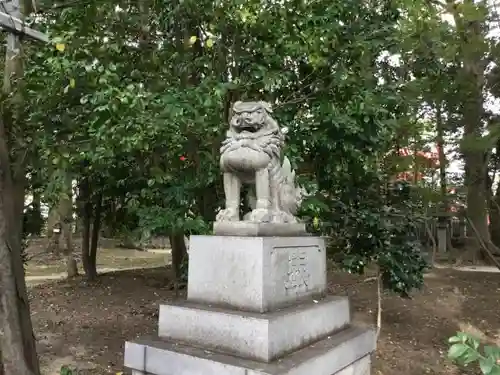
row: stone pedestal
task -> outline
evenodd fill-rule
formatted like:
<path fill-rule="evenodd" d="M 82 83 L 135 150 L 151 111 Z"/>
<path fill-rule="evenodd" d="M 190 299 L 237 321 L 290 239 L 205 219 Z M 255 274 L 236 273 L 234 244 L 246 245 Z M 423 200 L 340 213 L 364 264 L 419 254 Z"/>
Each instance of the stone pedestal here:
<path fill-rule="evenodd" d="M 446 253 L 447 251 L 447 239 L 448 227 L 447 223 L 438 223 L 437 228 L 437 232 L 438 252 L 441 253 Z"/>
<path fill-rule="evenodd" d="M 317 237 L 243 237 L 221 236 L 191 236 L 189 259 L 188 301 L 160 305 L 158 337 L 143 339 L 125 344 L 125 366 L 133 370 L 134 375 L 302 375 L 370 375 L 370 354 L 375 348 L 375 336 L 372 330 L 355 327 L 350 324 L 350 309 L 347 297 L 326 296 L 326 258 L 324 240 Z"/>

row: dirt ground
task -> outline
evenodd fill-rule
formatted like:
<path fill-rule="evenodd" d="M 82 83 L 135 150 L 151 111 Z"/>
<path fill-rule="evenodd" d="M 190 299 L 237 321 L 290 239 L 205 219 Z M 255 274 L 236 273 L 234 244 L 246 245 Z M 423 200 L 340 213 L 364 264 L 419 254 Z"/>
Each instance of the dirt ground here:
<path fill-rule="evenodd" d="M 30 287 L 30 292 L 32 311 L 36 333 L 39 340 L 39 351 L 45 374 L 50 375 L 57 374 L 61 365 L 70 364 L 79 368 L 79 374 L 114 374 L 122 370 L 124 341 L 155 333 L 158 314 L 158 303 L 173 299 L 173 293 L 166 288 L 168 281 L 165 267 L 137 270 L 126 270 L 102 275 L 96 284 L 88 284 L 81 279 L 51 282 Z M 436 269 L 427 275 L 425 288 L 414 295 L 412 300 L 404 300 L 391 295 L 384 296 L 383 309 L 383 324 L 377 352 L 374 357 L 373 374 L 380 375 L 467 374 L 480 374 L 476 369 L 460 370 L 446 360 L 447 338 L 459 330 L 466 330 L 486 340 L 500 343 L 500 273 L 464 272 L 442 269 Z M 355 320 L 363 324 L 371 324 L 375 321 L 376 309 L 376 282 L 367 275 L 360 277 L 338 272 L 331 272 L 329 288 L 331 294 L 350 295 Z"/>
<path fill-rule="evenodd" d="M 140 251 L 136 250 L 112 247 L 102 247 L 98 249 L 97 264 L 98 269 L 112 270 L 117 269 L 144 268 L 158 266 L 166 264 L 169 260 L 169 256 L 168 249 L 152 249 L 149 251 Z M 64 256 L 45 252 L 47 242 L 42 239 L 33 240 L 27 250 L 27 256 L 28 260 L 26 264 L 25 270 L 28 280 L 32 280 L 48 278 L 56 278 L 63 275 L 66 271 L 66 260 Z M 74 255 L 78 262 L 80 274 L 84 272 L 80 260 L 79 240 Z"/>

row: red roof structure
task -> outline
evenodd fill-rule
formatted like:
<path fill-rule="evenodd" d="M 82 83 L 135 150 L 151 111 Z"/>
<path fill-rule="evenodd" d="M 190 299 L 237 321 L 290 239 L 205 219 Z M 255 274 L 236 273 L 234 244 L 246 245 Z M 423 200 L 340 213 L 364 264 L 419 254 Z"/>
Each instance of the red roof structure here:
<path fill-rule="evenodd" d="M 416 163 L 424 169 L 429 168 L 436 168 L 439 164 L 439 157 L 437 151 L 415 151 L 408 148 L 402 148 L 398 150 L 399 156 L 405 157 L 409 157 L 417 159 Z M 417 181 L 421 180 L 424 176 L 423 172 L 418 171 L 418 165 L 416 171 L 405 171 L 397 174 L 395 179 L 410 181 Z"/>

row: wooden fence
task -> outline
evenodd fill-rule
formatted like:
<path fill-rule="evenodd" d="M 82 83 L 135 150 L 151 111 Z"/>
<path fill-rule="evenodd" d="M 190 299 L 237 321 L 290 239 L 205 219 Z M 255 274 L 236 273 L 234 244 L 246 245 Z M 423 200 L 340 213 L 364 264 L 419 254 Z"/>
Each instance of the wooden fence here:
<path fill-rule="evenodd" d="M 448 219 L 448 234 L 451 239 L 451 244 L 458 247 L 462 246 L 465 242 L 467 235 L 468 235 L 466 222 L 464 217 L 453 216 Z M 418 232 L 419 238 L 422 244 L 429 245 L 433 242 L 430 236 L 432 235 L 436 244 L 438 237 L 438 217 L 434 217 L 427 220 L 421 227 Z"/>

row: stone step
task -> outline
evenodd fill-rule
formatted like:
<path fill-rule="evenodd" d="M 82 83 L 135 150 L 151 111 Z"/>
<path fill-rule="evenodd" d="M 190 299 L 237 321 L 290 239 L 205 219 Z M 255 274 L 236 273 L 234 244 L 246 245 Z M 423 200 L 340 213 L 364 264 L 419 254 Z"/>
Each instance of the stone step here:
<path fill-rule="evenodd" d="M 370 375 L 370 354 L 375 348 L 375 336 L 374 331 L 368 329 L 356 327 L 350 327 L 271 363 L 265 363 L 244 359 L 199 348 L 176 343 L 158 338 L 147 339 L 125 343 L 125 366 L 133 371 L 133 375 Z"/>
<path fill-rule="evenodd" d="M 321 300 L 302 304 L 263 314 L 226 309 L 188 302 L 160 305 L 159 322 L 159 337 L 175 340 L 179 340 L 192 345 L 225 352 L 247 358 L 268 362 L 285 354 L 296 350 L 348 326 L 350 322 L 350 311 L 348 298 L 330 296 Z"/>
<path fill-rule="evenodd" d="M 326 259 L 325 242 L 323 238 L 310 236 L 296 237 L 247 237 L 225 236 L 191 236 L 190 240 L 187 299 L 198 303 L 222 305 L 247 311 L 267 312 L 301 301 L 324 297 L 326 289 Z"/>

